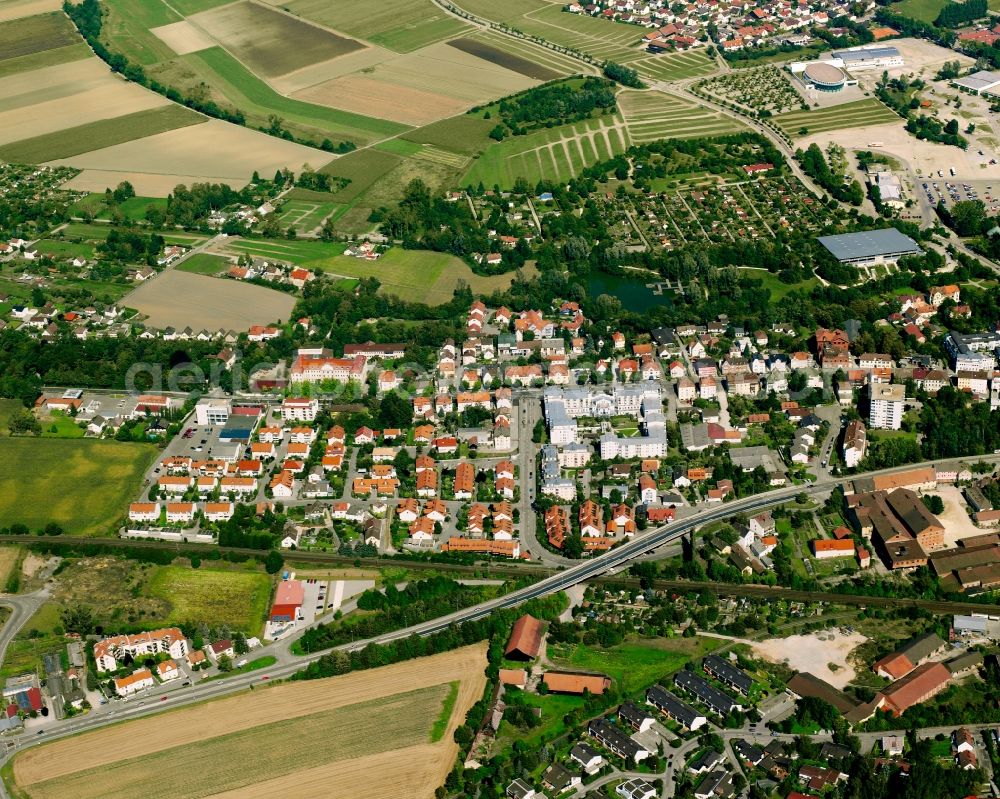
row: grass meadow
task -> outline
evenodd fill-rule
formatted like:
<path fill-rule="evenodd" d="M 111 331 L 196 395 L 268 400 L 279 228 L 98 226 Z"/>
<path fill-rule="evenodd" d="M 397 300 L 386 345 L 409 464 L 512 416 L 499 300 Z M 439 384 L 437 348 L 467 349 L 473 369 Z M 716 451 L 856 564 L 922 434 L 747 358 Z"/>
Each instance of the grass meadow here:
<path fill-rule="evenodd" d="M 0 459 L 6 467 L 0 471 L 0 516 L 6 525 L 22 523 L 35 531 L 54 521 L 70 535 L 96 535 L 108 532 L 109 527 L 124 515 L 127 505 L 138 494 L 144 474 L 158 453 L 155 446 L 86 439 L 77 440 L 8 437 L 0 439 Z"/>
<path fill-rule="evenodd" d="M 157 569 L 150 578 L 145 590 L 149 596 L 167 601 L 171 607 L 169 615 L 163 620 L 165 624 L 173 624 L 206 622 L 211 625 L 227 625 L 251 635 L 261 634 L 271 594 L 271 578 L 260 572 L 209 569 L 204 567 L 197 569 L 179 566 L 165 566 Z"/>

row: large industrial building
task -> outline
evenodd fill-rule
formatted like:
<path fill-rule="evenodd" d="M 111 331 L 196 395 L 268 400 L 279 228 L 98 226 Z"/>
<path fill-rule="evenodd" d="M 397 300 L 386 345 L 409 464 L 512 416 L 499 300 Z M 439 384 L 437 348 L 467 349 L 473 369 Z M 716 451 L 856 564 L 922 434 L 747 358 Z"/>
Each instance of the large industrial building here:
<path fill-rule="evenodd" d="M 825 58 L 809 62 L 795 62 L 789 65 L 790 72 L 801 80 L 807 86 L 821 92 L 837 92 L 848 86 L 856 86 L 858 82 L 853 73 L 876 69 L 887 69 L 904 66 L 904 58 L 897 48 L 892 46 L 867 46 L 835 51 Z"/>
<path fill-rule="evenodd" d="M 819 237 L 818 241 L 836 258 L 842 263 L 860 266 L 868 266 L 880 264 L 895 264 L 902 256 L 922 254 L 922 250 L 913 239 L 890 227 L 884 229 Z"/>

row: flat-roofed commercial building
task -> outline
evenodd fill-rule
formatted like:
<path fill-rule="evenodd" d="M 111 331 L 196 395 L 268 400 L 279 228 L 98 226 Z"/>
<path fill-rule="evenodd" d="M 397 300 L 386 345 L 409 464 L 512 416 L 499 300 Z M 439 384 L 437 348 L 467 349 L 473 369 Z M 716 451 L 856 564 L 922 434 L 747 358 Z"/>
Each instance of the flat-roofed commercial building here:
<path fill-rule="evenodd" d="M 864 266 L 897 262 L 901 257 L 909 255 L 920 255 L 922 251 L 915 241 L 894 228 L 887 228 L 876 230 L 819 237 L 818 241 L 841 263 Z"/>

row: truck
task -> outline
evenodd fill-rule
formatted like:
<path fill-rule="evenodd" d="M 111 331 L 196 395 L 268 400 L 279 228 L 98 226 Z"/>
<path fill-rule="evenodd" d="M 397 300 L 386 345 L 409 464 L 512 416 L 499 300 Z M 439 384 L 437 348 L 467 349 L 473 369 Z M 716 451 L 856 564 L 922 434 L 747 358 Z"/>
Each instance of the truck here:
<path fill-rule="evenodd" d="M 950 167 L 949 170 L 951 176 L 953 177 L 956 175 L 956 171 L 954 167 Z"/>

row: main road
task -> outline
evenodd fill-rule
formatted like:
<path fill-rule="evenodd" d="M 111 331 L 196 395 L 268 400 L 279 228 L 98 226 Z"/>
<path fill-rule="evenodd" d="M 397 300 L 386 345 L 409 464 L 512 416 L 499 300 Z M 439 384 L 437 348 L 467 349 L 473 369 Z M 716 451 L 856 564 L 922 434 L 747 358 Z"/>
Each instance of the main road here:
<path fill-rule="evenodd" d="M 786 502 L 801 492 L 813 494 L 832 490 L 846 479 L 827 478 L 805 486 L 790 486 L 711 507 L 706 506 L 698 515 L 674 522 L 643 534 L 617 548 L 548 576 L 529 586 L 494 599 L 432 620 L 370 639 L 350 643 L 335 648 L 348 651 L 362 648 L 371 643 L 386 643 L 416 635 L 429 635 L 443 630 L 452 625 L 482 618 L 497 610 L 514 607 L 527 601 L 566 589 L 578 583 L 621 570 L 633 560 L 662 545 L 673 542 L 703 525 L 741 513 L 748 513 Z M 325 655 L 329 650 L 297 658 L 282 657 L 273 668 L 217 680 L 198 684 L 183 691 L 170 691 L 166 703 L 156 696 L 103 706 L 82 717 L 75 717 L 48 729 L 43 736 L 22 735 L 9 745 L 0 762 L 10 758 L 17 751 L 50 740 L 161 711 L 242 691 L 251 690 L 262 681 L 286 678 Z M 920 464 L 868 472 L 864 476 L 888 475 L 917 468 Z M 1000 455 L 989 455 L 978 459 L 995 464 L 1000 463 Z M 956 463 L 966 459 L 940 460 L 935 463 Z M 837 601 L 838 594 L 829 594 L 830 601 Z M 11 605 L 12 598 L 7 596 L 4 601 Z M 7 796 L 1 785 L 0 796 Z"/>

